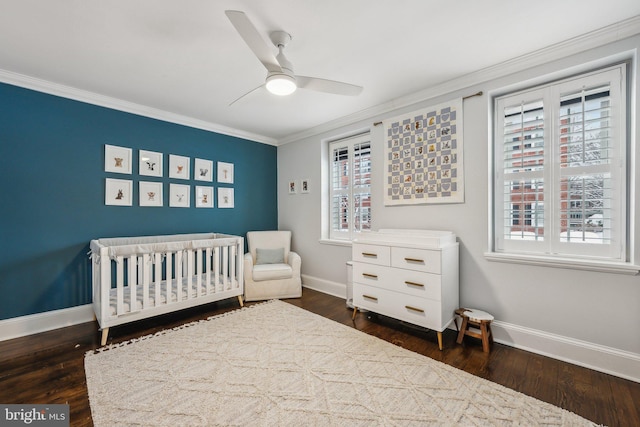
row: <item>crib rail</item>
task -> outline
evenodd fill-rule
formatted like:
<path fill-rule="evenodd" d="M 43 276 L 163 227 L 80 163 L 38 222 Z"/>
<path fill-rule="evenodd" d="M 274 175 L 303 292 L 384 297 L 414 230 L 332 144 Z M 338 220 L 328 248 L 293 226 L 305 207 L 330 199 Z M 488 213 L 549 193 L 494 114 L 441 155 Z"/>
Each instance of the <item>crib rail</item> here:
<path fill-rule="evenodd" d="M 240 287 L 236 264 L 237 250 L 236 245 L 201 249 L 139 255 L 119 256 L 112 260 L 111 270 L 115 272 L 109 285 L 110 295 L 115 291 L 117 306 L 115 315 L 121 315 L 160 305 L 191 299 Z M 127 308 L 124 301 L 128 301 Z"/>

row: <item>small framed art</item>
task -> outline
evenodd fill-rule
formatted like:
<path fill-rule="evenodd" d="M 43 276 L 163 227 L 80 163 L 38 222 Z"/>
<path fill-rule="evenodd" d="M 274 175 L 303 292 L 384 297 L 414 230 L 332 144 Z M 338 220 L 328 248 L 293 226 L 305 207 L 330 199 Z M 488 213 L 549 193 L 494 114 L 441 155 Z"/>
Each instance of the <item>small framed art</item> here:
<path fill-rule="evenodd" d="M 125 180 L 106 178 L 105 183 L 105 205 L 128 206 L 132 206 L 132 191 L 133 181 L 129 180 Z"/>
<path fill-rule="evenodd" d="M 305 193 L 309 193 L 309 179 L 302 179 L 300 185 L 300 192 L 304 194 Z"/>
<path fill-rule="evenodd" d="M 190 208 L 190 185 L 175 184 L 171 183 L 170 186 L 170 197 L 169 206 L 173 207 Z"/>
<path fill-rule="evenodd" d="M 292 195 L 297 193 L 296 181 L 289 181 L 288 186 L 288 194 Z"/>
<path fill-rule="evenodd" d="M 143 150 L 139 150 L 139 174 L 145 176 L 162 177 L 163 175 L 163 155 L 162 153 Z"/>
<path fill-rule="evenodd" d="M 126 174 L 132 174 L 132 149 L 123 147 L 109 145 L 105 144 L 105 171 Z"/>
<path fill-rule="evenodd" d="M 221 183 L 227 183 L 232 184 L 234 181 L 234 165 L 231 163 L 217 162 L 217 181 Z"/>
<path fill-rule="evenodd" d="M 163 206 L 163 183 L 159 182 L 151 182 L 139 181 L 139 205 L 146 207 L 159 207 Z"/>
<path fill-rule="evenodd" d="M 195 186 L 196 196 L 196 208 L 214 208 L 213 197 L 213 187 L 203 186 Z"/>
<path fill-rule="evenodd" d="M 213 175 L 213 162 L 209 160 L 200 159 L 196 158 L 194 166 L 194 179 L 200 181 L 205 181 L 212 182 L 213 180 L 212 173 Z"/>
<path fill-rule="evenodd" d="M 176 155 L 169 155 L 169 177 L 172 178 L 190 180 L 190 158 L 188 157 Z"/>
<path fill-rule="evenodd" d="M 218 188 L 218 208 L 234 208 L 234 188 Z"/>

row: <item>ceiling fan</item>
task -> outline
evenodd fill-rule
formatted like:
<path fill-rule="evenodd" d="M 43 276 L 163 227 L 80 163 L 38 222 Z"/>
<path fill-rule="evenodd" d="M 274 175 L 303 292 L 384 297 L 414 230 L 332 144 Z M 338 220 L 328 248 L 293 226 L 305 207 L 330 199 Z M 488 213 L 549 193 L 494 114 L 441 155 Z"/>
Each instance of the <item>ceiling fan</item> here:
<path fill-rule="evenodd" d="M 266 82 L 233 101 L 231 105 L 260 88 L 265 87 L 270 92 L 277 95 L 284 96 L 291 94 L 298 88 L 306 89 L 339 95 L 356 96 L 362 92 L 363 87 L 347 83 L 312 77 L 295 75 L 292 64 L 285 56 L 283 51 L 292 38 L 289 33 L 282 31 L 275 31 L 270 34 L 270 39 L 280 52 L 275 57 L 270 48 L 260 35 L 256 28 L 243 11 L 227 10 L 225 13 L 242 38 L 267 70 Z"/>

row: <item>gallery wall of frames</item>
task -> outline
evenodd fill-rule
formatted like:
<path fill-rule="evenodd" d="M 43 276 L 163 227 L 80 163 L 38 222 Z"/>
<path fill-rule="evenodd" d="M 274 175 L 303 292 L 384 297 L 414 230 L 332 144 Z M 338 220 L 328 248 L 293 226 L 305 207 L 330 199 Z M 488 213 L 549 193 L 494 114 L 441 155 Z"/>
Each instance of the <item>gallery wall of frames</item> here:
<path fill-rule="evenodd" d="M 134 202 L 134 188 L 138 189 L 138 205 L 142 207 L 164 207 L 189 208 L 193 205 L 197 208 L 215 208 L 213 176 L 216 175 L 216 183 L 224 185 L 217 187 L 217 208 L 234 208 L 234 188 L 229 186 L 234 184 L 234 163 L 217 161 L 215 168 L 212 160 L 196 158 L 192 161 L 191 157 L 174 154 L 165 155 L 160 152 L 139 149 L 136 153 L 130 148 L 105 144 L 105 154 L 104 171 L 111 174 L 132 175 L 138 179 L 105 178 L 105 205 L 132 206 Z M 166 190 L 163 182 L 153 179 L 165 177 L 165 170 L 169 178 L 174 181 L 169 183 Z M 164 166 L 166 156 L 168 158 L 168 167 Z M 133 173 L 137 166 L 137 174 Z"/>

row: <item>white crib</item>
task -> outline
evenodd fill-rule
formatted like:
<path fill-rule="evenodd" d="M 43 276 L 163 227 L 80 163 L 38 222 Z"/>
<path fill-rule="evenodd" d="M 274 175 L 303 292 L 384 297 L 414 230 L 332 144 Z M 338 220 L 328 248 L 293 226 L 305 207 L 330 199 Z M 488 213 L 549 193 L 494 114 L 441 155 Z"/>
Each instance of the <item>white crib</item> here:
<path fill-rule="evenodd" d="M 201 233 L 163 236 L 133 237 L 99 239 L 91 241 L 93 306 L 99 326 L 102 331 L 101 345 L 105 345 L 110 327 L 236 296 L 242 307 L 243 283 L 243 263 L 244 241 L 243 237 L 213 233 Z"/>

